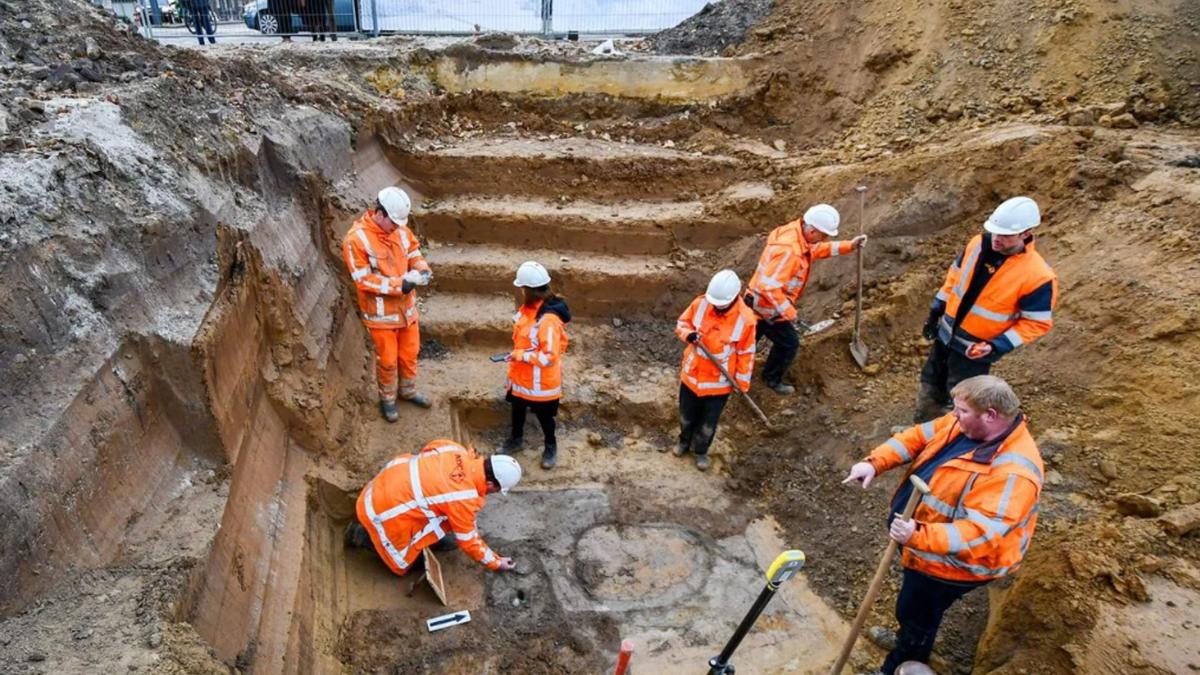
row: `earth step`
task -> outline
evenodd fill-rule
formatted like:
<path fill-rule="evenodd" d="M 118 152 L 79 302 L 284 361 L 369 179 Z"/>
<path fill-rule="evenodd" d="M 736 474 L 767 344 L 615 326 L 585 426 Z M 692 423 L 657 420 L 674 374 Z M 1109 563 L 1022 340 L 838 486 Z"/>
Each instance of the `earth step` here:
<path fill-rule="evenodd" d="M 539 262 L 549 270 L 556 291 L 568 297 L 573 312 L 582 316 L 602 316 L 653 311 L 656 305 L 671 289 L 680 276 L 667 259 L 653 256 L 595 254 L 563 255 L 562 251 L 478 245 L 426 246 L 426 258 L 434 270 L 433 287 L 440 292 L 463 293 L 514 293 L 512 282 L 517 268 L 523 262 L 531 260 Z"/>
<path fill-rule="evenodd" d="M 714 155 L 699 155 L 652 145 L 628 144 L 597 139 L 569 138 L 542 140 L 523 138 L 497 139 L 469 139 L 451 146 L 408 152 L 390 151 L 389 157 L 407 181 L 428 197 L 473 193 L 584 197 L 659 198 L 674 199 L 687 192 L 699 195 L 719 191 L 737 179 L 743 168 L 739 162 L 729 157 Z"/>
<path fill-rule="evenodd" d="M 674 229 L 688 227 L 704 218 L 704 206 L 700 201 L 602 203 L 586 201 L 559 202 L 542 200 L 471 196 L 452 198 L 434 203 L 426 209 L 416 209 L 415 216 L 419 235 L 432 241 L 587 251 L 612 254 L 629 253 L 667 254 L 672 250 Z"/>
<path fill-rule="evenodd" d="M 497 352 L 511 345 L 512 318 L 515 311 L 513 295 L 436 292 L 420 298 L 420 320 L 422 340 L 434 339 L 449 347 L 460 347 L 467 346 L 496 348 Z"/>
<path fill-rule="evenodd" d="M 626 201 L 602 202 L 575 200 L 564 201 L 471 195 L 444 199 L 416 209 L 414 220 L 419 236 L 435 241 L 476 244 L 486 243 L 510 246 L 617 253 L 668 254 L 676 243 L 688 249 L 715 249 L 729 244 L 741 237 L 763 231 L 768 224 L 753 216 L 754 206 L 769 204 L 775 195 L 769 184 L 747 182 L 735 184 L 702 200 L 688 201 Z"/>

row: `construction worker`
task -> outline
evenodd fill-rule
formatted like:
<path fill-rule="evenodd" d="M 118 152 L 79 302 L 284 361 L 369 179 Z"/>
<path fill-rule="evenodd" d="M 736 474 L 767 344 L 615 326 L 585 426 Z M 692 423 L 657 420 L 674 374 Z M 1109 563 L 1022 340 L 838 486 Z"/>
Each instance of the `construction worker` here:
<path fill-rule="evenodd" d="M 1032 229 L 1041 223 L 1038 204 L 1029 197 L 1015 197 L 1003 202 L 984 223 L 984 233 L 973 237 L 949 269 L 943 285 L 934 298 L 922 335 L 933 343 L 921 374 L 914 416 L 914 424 L 942 415 L 949 406 L 949 391 L 959 382 L 969 377 L 988 373 L 992 364 L 1006 354 L 1045 335 L 1052 328 L 1052 311 L 1057 299 L 1057 279 L 1054 271 L 1035 250 Z"/>
<path fill-rule="evenodd" d="M 430 400 L 416 391 L 416 369 L 420 343 L 415 287 L 428 284 L 432 273 L 421 252 L 419 242 L 407 225 L 412 201 L 401 188 L 389 187 L 379 192 L 376 204 L 355 221 L 343 240 L 344 259 L 356 287 L 361 317 L 374 342 L 381 413 L 390 422 L 397 422 L 396 396 L 424 408 L 430 407 Z"/>
<path fill-rule="evenodd" d="M 494 572 L 514 569 L 513 559 L 497 555 L 484 541 L 477 528 L 476 515 L 485 505 L 487 494 L 507 494 L 522 478 L 522 470 L 517 460 L 505 455 L 480 456 L 474 450 L 449 440 L 439 439 L 430 442 L 419 453 L 401 455 L 390 461 L 360 492 L 356 505 L 357 520 L 350 523 L 345 534 L 346 546 L 373 548 L 395 575 L 423 569 L 421 551 L 427 547 L 443 550 L 458 546 L 464 553 Z"/>
<path fill-rule="evenodd" d="M 923 497 L 910 521 L 891 516 L 889 536 L 903 547 L 904 576 L 895 611 L 900 625 L 895 648 L 888 654 L 881 672 L 890 675 L 905 661 L 927 662 L 944 612 L 961 596 L 979 586 L 1014 573 L 1021 564 L 1035 529 L 1043 474 L 1043 463 L 1015 394 L 1007 383 L 996 376 L 982 375 L 963 380 L 953 389 L 953 412 L 901 432 L 873 450 L 866 459 L 853 466 L 843 484 L 859 480 L 866 489 L 879 473 L 907 464 L 906 475 L 892 499 L 891 513 L 900 514 L 913 489 L 907 478 L 914 473 L 928 484 L 932 493 Z"/>
<path fill-rule="evenodd" d="M 765 384 L 779 395 L 793 394 L 796 388 L 782 381 L 799 349 L 800 335 L 794 324 L 797 319 L 796 304 L 806 285 L 813 260 L 849 254 L 866 244 L 867 236 L 863 233 L 848 241 L 827 241 L 837 236 L 840 216 L 835 208 L 827 204 L 817 204 L 806 211 L 802 217 L 777 228 L 769 235 L 755 272 L 749 284 L 746 300 L 759 318 L 758 332 L 773 343 L 761 375 Z"/>
<path fill-rule="evenodd" d="M 556 417 L 561 396 L 561 359 L 569 344 L 564 325 L 572 319 L 566 301 L 550 291 L 550 275 L 540 263 L 529 261 L 519 265 L 513 284 L 522 291 L 522 303 L 514 317 L 513 350 L 508 356 L 508 377 L 506 383 L 506 399 L 511 405 L 511 431 L 500 452 L 508 454 L 519 451 L 524 445 L 524 430 L 527 410 L 532 409 L 542 429 L 544 440 L 544 448 L 541 465 L 543 469 L 552 469 L 556 463 Z"/>
<path fill-rule="evenodd" d="M 755 350 L 755 315 L 741 299 L 741 282 L 733 270 L 722 270 L 712 277 L 705 293 L 695 298 L 677 320 L 676 333 L 688 345 L 683 354 L 679 400 L 681 429 L 673 455 L 681 457 L 690 450 L 695 453 L 695 465 L 700 470 L 707 470 L 711 464 L 707 453 L 715 434 L 720 415 L 735 384 L 745 393 L 750 386 Z M 734 379 L 733 383 L 722 374 L 722 368 Z M 700 350 L 705 348 L 712 359 Z"/>

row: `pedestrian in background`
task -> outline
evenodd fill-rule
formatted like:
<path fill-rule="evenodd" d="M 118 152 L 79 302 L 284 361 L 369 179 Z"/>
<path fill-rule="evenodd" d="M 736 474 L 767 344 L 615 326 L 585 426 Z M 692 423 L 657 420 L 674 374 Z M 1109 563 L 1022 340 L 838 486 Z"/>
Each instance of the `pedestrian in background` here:
<path fill-rule="evenodd" d="M 211 20 L 211 8 L 209 0 L 181 0 L 189 12 L 188 22 L 193 25 L 199 45 L 205 45 L 204 38 L 206 34 L 210 44 L 215 44 L 215 30 Z"/>

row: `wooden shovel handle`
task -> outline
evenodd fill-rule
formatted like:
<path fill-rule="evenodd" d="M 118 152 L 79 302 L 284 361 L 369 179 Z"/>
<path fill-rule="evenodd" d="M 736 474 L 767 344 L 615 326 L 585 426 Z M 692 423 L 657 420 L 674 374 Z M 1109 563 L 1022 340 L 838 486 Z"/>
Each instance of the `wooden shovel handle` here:
<path fill-rule="evenodd" d="M 730 384 L 732 388 L 740 394 L 766 426 L 770 430 L 775 429 L 765 414 L 747 393 L 741 390 L 734 379 L 730 375 L 726 368 L 707 349 L 703 344 L 702 339 L 698 339 L 694 344 L 706 358 L 708 358 L 718 369 L 722 375 Z"/>
<path fill-rule="evenodd" d="M 888 544 L 879 562 L 874 576 L 860 605 L 849 634 L 843 645 L 840 655 L 830 671 L 830 675 L 839 675 L 846 663 L 869 613 L 878 595 L 898 546 L 897 542 L 889 538 Z M 900 518 L 910 520 L 922 497 L 930 492 L 928 485 L 920 478 L 914 475 L 909 478 L 913 488 Z"/>

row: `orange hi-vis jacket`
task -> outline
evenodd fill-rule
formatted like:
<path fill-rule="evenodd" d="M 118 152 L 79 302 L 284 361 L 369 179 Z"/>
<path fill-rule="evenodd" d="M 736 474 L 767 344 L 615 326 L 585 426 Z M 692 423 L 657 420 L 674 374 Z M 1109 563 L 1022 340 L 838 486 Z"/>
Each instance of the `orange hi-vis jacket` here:
<path fill-rule="evenodd" d="M 364 487 L 357 500 L 357 518 L 367 531 L 378 554 L 394 573 L 404 575 L 424 548 L 437 542 L 449 532 L 453 533 L 459 546 L 468 556 L 493 570 L 499 569 L 500 559 L 484 541 L 476 529 L 476 514 L 485 505 L 486 483 L 483 457 L 450 440 L 439 439 L 430 442 L 420 453 L 401 455 L 392 460 Z"/>
<path fill-rule="evenodd" d="M 739 298 L 725 314 L 717 314 L 704 295 L 699 295 L 677 319 L 676 333 L 685 343 L 690 332 L 698 332 L 702 343 L 712 356 L 718 359 L 743 392 L 749 391 L 754 360 L 757 320 L 752 310 Z M 717 366 L 690 342 L 684 351 L 681 370 L 681 382 L 698 396 L 712 396 L 732 393 L 731 384 L 721 373 Z"/>
<path fill-rule="evenodd" d="M 548 311 L 537 317 L 544 302 L 539 302 L 531 307 L 523 305 L 514 315 L 513 349 L 509 363 L 506 387 L 517 397 L 531 401 L 549 401 L 561 398 L 561 358 L 568 346 L 568 338 L 562 318 L 556 313 Z"/>
<path fill-rule="evenodd" d="M 748 286 L 748 291 L 754 299 L 754 310 L 762 319 L 793 321 L 797 318 L 796 304 L 805 287 L 813 260 L 848 254 L 854 251 L 853 243 L 846 241 L 823 242 L 811 245 L 802 237 L 803 219 L 798 219 L 774 229 L 768 238 L 755 272 Z"/>
<path fill-rule="evenodd" d="M 1036 527 L 1040 493 L 1043 483 L 1043 462 L 1023 416 L 1005 436 L 992 442 L 978 444 L 937 468 L 928 483 L 932 493 L 922 499 L 913 517 L 919 525 L 903 550 L 903 565 L 937 578 L 955 581 L 981 581 L 1002 577 L 1018 570 Z M 962 434 L 954 414 L 949 414 L 901 432 L 873 450 L 867 459 L 878 473 L 911 462 L 904 480 Z"/>
<path fill-rule="evenodd" d="M 402 293 L 402 276 L 411 269 L 422 271 L 430 269 L 421 252 L 418 240 L 407 226 L 399 225 L 390 233 L 385 235 L 371 219 L 369 210 L 353 224 L 343 240 L 344 259 L 356 287 L 361 316 L 367 328 L 401 328 L 416 322 L 418 318 L 415 289 L 407 293 Z"/>
<path fill-rule="evenodd" d="M 993 346 L 993 360 L 1048 333 L 1052 326 L 1052 312 L 1058 293 L 1056 274 L 1035 249 L 1032 241 L 1026 244 L 1024 252 L 1008 257 L 995 271 L 955 329 L 954 323 L 963 298 L 976 271 L 983 243 L 983 235 L 976 235 L 948 271 L 944 284 L 933 301 L 934 310 L 945 308 L 938 325 L 938 340 L 962 354 L 974 343 L 988 340 Z"/>

